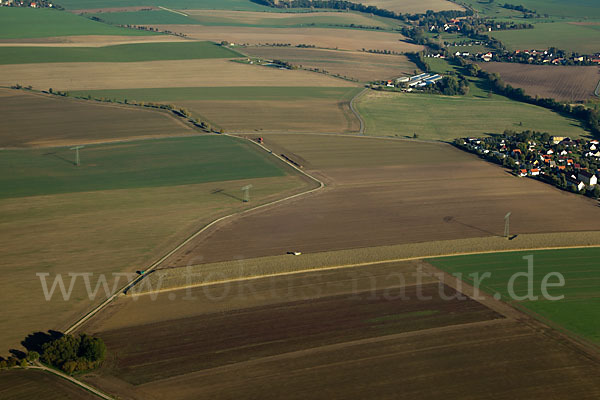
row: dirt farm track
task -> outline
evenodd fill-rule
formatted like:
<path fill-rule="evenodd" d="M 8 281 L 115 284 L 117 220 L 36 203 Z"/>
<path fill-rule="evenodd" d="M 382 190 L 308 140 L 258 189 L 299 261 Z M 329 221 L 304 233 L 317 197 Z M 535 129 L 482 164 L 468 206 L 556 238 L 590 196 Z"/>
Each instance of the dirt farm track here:
<path fill-rule="evenodd" d="M 504 228 L 503 216 L 512 211 L 511 234 L 600 230 L 600 209 L 594 201 L 558 190 L 548 185 L 514 177 L 504 170 L 445 144 L 312 135 L 272 135 L 265 138 L 266 145 L 278 154 L 284 154 L 327 183 L 327 188 L 310 196 L 234 219 L 186 246 L 165 263 L 162 267 L 170 267 L 284 254 L 291 250 L 309 253 L 363 247 L 502 235 Z"/>

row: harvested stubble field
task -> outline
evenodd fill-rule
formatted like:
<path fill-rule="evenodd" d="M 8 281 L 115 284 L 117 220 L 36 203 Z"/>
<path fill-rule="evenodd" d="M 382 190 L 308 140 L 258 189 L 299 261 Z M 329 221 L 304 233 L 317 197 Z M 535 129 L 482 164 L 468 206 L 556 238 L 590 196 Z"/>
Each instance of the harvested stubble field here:
<path fill-rule="evenodd" d="M 364 82 L 386 79 L 399 76 L 412 74 L 418 67 L 405 56 L 373 54 L 351 51 L 340 51 L 320 49 L 308 49 L 285 47 L 277 47 L 260 46 L 256 47 L 247 47 L 241 50 L 245 54 L 254 57 L 272 60 L 283 60 L 303 68 L 324 70 L 330 73 L 355 79 Z"/>
<path fill-rule="evenodd" d="M 1 225 L 2 272 L 10 271 L 1 282 L 0 289 L 5 294 L 0 325 L 0 354 L 16 346 L 28 333 L 50 329 L 63 330 L 89 308 L 106 297 L 101 284 L 96 297 L 89 298 L 82 277 L 77 277 L 69 301 L 65 301 L 57 287 L 51 301 L 46 301 L 40 280 L 35 274 L 39 272 L 49 273 L 48 288 L 52 286 L 56 274 L 62 274 L 68 291 L 71 277 L 67 273 L 92 273 L 91 284 L 93 289 L 105 273 L 109 292 L 125 283 L 126 277 L 114 277 L 113 273 L 132 273 L 147 266 L 202 227 L 216 218 L 314 187 L 293 173 L 281 175 L 289 169 L 284 165 L 273 165 L 265 171 L 264 164 L 272 163 L 252 145 L 226 146 L 229 150 L 213 146 L 193 146 L 197 151 L 190 152 L 182 142 L 180 151 L 163 152 L 160 145 L 163 140 L 155 140 L 155 146 L 140 148 L 133 143 L 122 143 L 104 147 L 104 162 L 92 166 L 85 153 L 88 149 L 91 157 L 97 150 L 86 146 L 81 152 L 82 168 L 75 168 L 72 163 L 73 153 L 53 155 L 44 156 L 44 162 L 48 163 L 46 187 L 21 185 L 23 189 L 56 192 L 50 176 L 59 175 L 57 181 L 72 180 L 72 192 L 85 186 L 92 191 L 10 198 L 0 200 Z M 17 175 L 4 177 L 9 182 L 2 187 L 19 186 L 17 177 L 25 175 L 30 169 L 20 168 Z M 252 183 L 252 202 L 243 204 L 241 188 Z M 188 176 L 196 176 L 196 184 L 172 186 L 174 182 Z M 25 157 L 38 151 L 17 150 Z M 122 186 L 119 190 L 97 190 L 108 186 L 112 189 L 117 185 Z M 161 165 L 161 174 L 152 173 L 151 169 Z M 230 137 L 212 137 L 218 140 L 232 142 Z M 149 170 L 147 175 L 139 175 L 140 168 Z M 43 161 L 31 160 L 31 168 Z M 130 175 L 138 175 L 136 180 L 128 181 Z M 219 159 L 218 155 L 228 153 L 227 158 Z M 133 188 L 122 188 L 127 181 Z M 157 185 L 157 180 L 163 179 L 163 186 Z M 138 188 L 142 184 L 151 187 Z M 137 160 L 140 164 L 132 169 Z M 186 140 L 206 139 L 201 137 Z"/>
<path fill-rule="evenodd" d="M 0 89 L 0 100 L 3 105 L 3 119 L 0 131 L 0 147 L 53 146 L 150 137 L 192 134 L 197 132 L 170 113 L 133 107 L 124 107 L 36 93 L 22 90 Z M 45 122 L 44 128 L 40 130 L 39 121 Z M 31 118 L 33 112 L 37 119 Z"/>
<path fill-rule="evenodd" d="M 468 298 L 442 301 L 441 294 L 452 296 L 456 291 L 426 275 L 422 286 L 416 286 L 415 273 L 421 262 L 371 265 L 359 268 L 284 276 L 158 294 L 154 299 L 150 296 L 122 297 L 93 319 L 85 329 L 105 339 L 111 355 L 100 371 L 83 379 L 109 392 L 132 399 L 144 399 L 151 395 L 159 399 L 187 399 L 216 396 L 220 398 L 394 398 L 400 386 L 404 395 L 430 399 L 452 396 L 456 398 L 486 398 L 491 393 L 508 398 L 518 393 L 533 399 L 550 395 L 593 399 L 600 391 L 600 386 L 594 378 L 599 367 L 570 344 L 559 345 L 554 336 L 514 319 L 514 313 L 503 315 L 505 308 L 495 305 L 493 310 Z M 465 385 L 458 377 L 470 376 L 471 384 Z"/>
<path fill-rule="evenodd" d="M 437 12 L 439 11 L 454 10 L 464 10 L 463 7 L 453 2 L 445 0 L 361 0 L 361 4 L 369 6 L 375 6 L 379 8 L 405 14 L 413 14 L 424 13 L 430 10 Z"/>
<path fill-rule="evenodd" d="M 178 36 L 166 35 L 140 36 L 106 35 L 86 35 L 84 36 L 66 36 L 38 38 L 14 39 L 8 39 L 0 38 L 0 47 L 59 47 L 63 48 L 68 47 L 100 47 L 127 44 L 150 43 L 159 43 L 174 42 L 178 43 L 187 40 Z"/>
<path fill-rule="evenodd" d="M 574 137 L 580 137 L 589 135 L 581 126 L 581 122 L 561 115 L 544 108 L 511 100 L 500 96 L 490 98 L 477 96 L 448 96 L 413 93 L 395 93 L 370 91 L 356 102 L 356 107 L 366 122 L 366 135 L 410 137 L 415 133 L 421 138 L 426 139 L 450 141 L 458 137 L 472 136 L 480 137 L 490 133 L 501 133 L 505 130 L 533 130 Z"/>
<path fill-rule="evenodd" d="M 33 399 L 56 400 L 97 400 L 98 397 L 56 376 L 46 372 L 33 370 L 12 370 L 0 372 L 0 398 L 7 400 L 28 400 Z"/>
<path fill-rule="evenodd" d="M 585 100 L 595 97 L 594 92 L 600 80 L 600 69 L 596 66 L 579 67 L 575 66 L 555 66 L 533 65 L 514 63 L 505 63 L 491 62 L 489 63 L 478 63 L 480 67 L 489 72 L 498 73 L 504 82 L 514 87 L 522 88 L 529 95 L 544 98 L 553 98 L 560 101 L 572 101 Z"/>
<path fill-rule="evenodd" d="M 459 274 L 468 282 L 470 274 L 488 272 L 492 273 L 481 288 L 491 294 L 500 293 L 503 299 L 518 307 L 532 311 L 554 324 L 594 343 L 600 346 L 600 299 L 597 292 L 600 287 L 600 268 L 597 261 L 600 254 L 600 248 L 553 250 L 501 253 L 430 259 L 428 261 L 437 267 L 452 274 Z M 533 256 L 533 294 L 538 300 L 526 299 L 522 300 L 512 299 L 507 289 L 509 280 L 515 273 L 528 270 L 526 256 Z M 545 299 L 540 289 L 542 280 L 548 273 L 560 273 L 566 282 L 561 287 L 551 287 L 547 290 L 552 297 L 565 297 L 556 301 Z M 526 298 L 529 290 L 526 279 L 522 278 L 515 286 L 515 295 Z M 556 283 L 558 279 L 554 278 L 547 282 Z"/>
<path fill-rule="evenodd" d="M 94 90 L 140 88 L 216 87 L 251 86 L 260 86 L 357 87 L 355 83 L 305 71 L 283 70 L 261 66 L 243 64 L 223 59 L 213 59 L 209 60 L 188 60 L 135 62 L 126 64 L 101 62 L 95 63 L 68 63 L 9 65 L 0 66 L 0 86 L 11 86 L 18 82 L 24 85 L 31 85 L 36 89 L 46 90 L 51 87 L 57 90 Z M 53 74 L 47 74 L 50 66 Z"/>
<path fill-rule="evenodd" d="M 320 132 L 331 133 L 354 132 L 359 131 L 359 121 L 349 108 L 350 99 L 362 89 L 354 87 L 309 87 L 305 86 L 287 87 L 262 87 L 238 86 L 236 87 L 206 87 L 108 90 L 92 91 L 73 91 L 72 95 L 96 98 L 119 99 L 133 99 L 137 101 L 169 103 L 185 108 L 201 119 L 210 121 L 214 125 L 229 132 Z M 312 115 L 310 119 L 305 118 L 307 114 Z"/>
<path fill-rule="evenodd" d="M 421 51 L 423 46 L 408 43 L 405 37 L 397 33 L 369 31 L 350 29 L 316 28 L 266 28 L 219 26 L 180 25 L 154 25 L 158 28 L 184 34 L 191 38 L 198 40 L 206 40 L 218 42 L 224 40 L 238 44 L 257 45 L 272 43 L 285 43 L 294 46 L 302 44 L 311 45 L 322 48 L 349 50 L 355 51 L 363 49 L 391 50 L 399 53 Z"/>
<path fill-rule="evenodd" d="M 563 192 L 537 181 L 516 178 L 504 170 L 445 144 L 438 144 L 365 138 L 310 135 L 267 135 L 265 141 L 278 154 L 284 154 L 327 182 L 330 187 L 307 198 L 249 215 L 220 227 L 208 235 L 197 239 L 165 262 L 165 266 L 185 266 L 193 259 L 202 256 L 205 262 L 239 259 L 282 254 L 294 250 L 311 253 L 341 249 L 502 235 L 504 227 L 502 218 L 510 210 L 513 214 L 511 224 L 514 234 L 592 230 L 600 230 L 600 220 L 596 218 L 579 218 L 583 209 L 592 216 L 600 216 L 600 210 L 593 200 Z"/>

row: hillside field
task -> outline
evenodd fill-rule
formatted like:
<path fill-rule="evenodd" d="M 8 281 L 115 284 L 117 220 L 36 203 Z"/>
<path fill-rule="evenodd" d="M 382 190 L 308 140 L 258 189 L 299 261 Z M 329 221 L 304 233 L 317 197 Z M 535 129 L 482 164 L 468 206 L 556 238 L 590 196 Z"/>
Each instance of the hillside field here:
<path fill-rule="evenodd" d="M 449 141 L 457 137 L 482 136 L 491 133 L 501 133 L 505 130 L 533 130 L 574 137 L 588 136 L 587 132 L 582 128 L 580 122 L 560 115 L 544 108 L 509 100 L 498 96 L 492 99 L 461 96 L 447 96 L 412 93 L 407 94 L 371 91 L 357 101 L 357 107 L 366 122 L 366 135 L 412 137 L 415 132 L 420 138 Z"/>
<path fill-rule="evenodd" d="M 27 334 L 40 330 L 54 329 L 62 330 L 105 296 L 102 287 L 97 297 L 88 298 L 83 281 L 79 279 L 68 302 L 64 301 L 58 289 L 51 301 L 46 300 L 37 273 L 50 272 L 50 283 L 59 272 L 67 279 L 70 272 L 93 273 L 93 282 L 105 273 L 109 288 L 113 288 L 114 273 L 133 272 L 150 264 L 213 219 L 313 187 L 288 167 L 247 141 L 230 137 L 213 135 L 184 138 L 140 141 L 87 146 L 81 150 L 81 167 L 74 166 L 74 151 L 63 148 L 3 151 L 2 171 L 7 171 L 2 182 L 0 239 L 3 259 L 2 272 L 11 271 L 0 284 L 0 288 L 6 296 L 3 306 L 3 318 L 0 322 L 0 355 L 16 346 Z M 251 202 L 243 203 L 241 188 L 252 183 Z M 124 284 L 125 278 L 121 277 L 116 286 Z M 18 293 L 29 293 L 25 300 Z"/>
<path fill-rule="evenodd" d="M 542 98 L 553 98 L 560 101 L 578 101 L 587 100 L 595 97 L 594 92 L 600 80 L 600 69 L 596 66 L 579 67 L 575 66 L 555 66 L 533 65 L 514 63 L 501 63 L 491 62 L 489 63 L 477 63 L 481 68 L 493 73 L 498 73 L 504 82 L 514 87 L 522 88 L 528 94 L 533 97 L 538 96 Z"/>
<path fill-rule="evenodd" d="M 409 75 L 419 68 L 404 55 L 393 55 L 373 54 L 362 52 L 326 50 L 322 49 L 308 49 L 285 47 L 256 46 L 243 48 L 241 51 L 249 56 L 271 60 L 282 60 L 303 68 L 324 70 L 331 74 L 336 74 L 349 77 L 364 82 L 387 79 L 404 75 Z"/>
<path fill-rule="evenodd" d="M 83 62 L 134 62 L 164 60 L 215 59 L 221 59 L 241 57 L 239 53 L 210 42 L 168 42 L 164 43 L 146 43 L 128 44 L 100 47 L 29 47 L 0 47 L 0 64 L 60 63 Z"/>
<path fill-rule="evenodd" d="M 349 108 L 350 99 L 361 90 L 355 87 L 268 87 L 238 86 L 240 87 L 205 87 L 183 88 L 133 89 L 89 91 L 75 91 L 71 94 L 78 96 L 92 96 L 92 98 L 125 99 L 148 102 L 157 102 L 173 104 L 188 109 L 193 115 L 229 132 L 269 131 L 274 132 L 329 132 L 336 133 L 358 131 L 358 121 Z M 307 113 L 311 115 L 311 119 L 306 118 Z"/>
<path fill-rule="evenodd" d="M 0 20 L 2 20 L 2 24 L 0 24 L 0 39 L 38 38 L 49 37 L 81 35 L 124 35 L 139 36 L 156 35 L 156 33 L 146 31 L 122 28 L 108 25 L 93 21 L 86 18 L 69 13 L 52 9 L 37 9 L 17 7 L 0 7 Z"/>
<path fill-rule="evenodd" d="M 302 45 L 313 45 L 320 48 L 351 50 L 372 49 L 394 51 L 399 53 L 420 51 L 424 47 L 410 43 L 400 33 L 382 32 L 368 30 L 300 27 L 282 29 L 278 28 L 245 27 L 229 26 L 174 25 L 173 25 L 154 25 L 160 29 L 184 34 L 193 39 L 219 42 L 225 40 L 233 43 L 247 45 L 256 45 L 278 43 L 289 44 L 293 46 Z"/>
<path fill-rule="evenodd" d="M 163 263 L 164 268 L 191 265 L 199 254 L 203 260 L 197 264 L 280 255 L 292 249 L 306 253 L 314 253 L 379 246 L 486 237 L 501 237 L 504 229 L 503 217 L 509 211 L 513 212 L 512 232 L 521 234 L 559 232 L 592 231 L 600 229 L 600 218 L 578 218 L 584 210 L 594 216 L 600 217 L 600 209 L 593 200 L 558 190 L 544 183 L 515 177 L 496 165 L 484 162 L 475 156 L 443 143 L 424 143 L 420 141 L 372 138 L 359 136 L 266 134 L 264 144 L 276 154 L 283 154 L 303 166 L 304 170 L 320 178 L 330 186 L 316 194 L 266 212 L 247 215 L 234 223 L 221 226 L 209 237 L 197 238 Z"/>
<path fill-rule="evenodd" d="M 362 0 L 361 3 L 368 6 L 375 6 L 381 9 L 384 9 L 404 14 L 411 14 L 426 13 L 429 9 L 436 12 L 440 11 L 453 10 L 463 10 L 464 8 L 451 1 L 443 0 L 404 0 L 400 1 L 396 0 Z"/>
<path fill-rule="evenodd" d="M 552 17 L 571 18 L 583 18 L 596 19 L 600 18 L 600 11 L 593 1 L 585 0 L 522 0 L 515 4 L 522 5 L 528 9 L 536 11 L 540 15 L 548 14 Z M 522 13 L 517 11 L 505 9 L 502 6 L 504 2 L 486 2 L 478 0 L 460 0 L 489 17 L 505 17 L 522 18 Z"/>
<path fill-rule="evenodd" d="M 122 143 L 89 145 L 80 151 L 82 160 L 81 167 L 74 166 L 74 152 L 68 148 L 52 148 L 25 150 L 4 150 L 0 166 L 6 173 L 0 180 L 0 198 L 6 198 L 93 191 L 182 185 L 263 177 L 284 176 L 284 170 L 270 159 L 266 158 L 253 147 L 242 141 L 222 136 L 205 135 L 186 138 L 161 139 Z"/>
<path fill-rule="evenodd" d="M 43 90 L 51 89 L 65 91 L 70 91 L 142 88 L 221 87 L 238 87 L 242 86 L 261 87 L 316 87 L 357 87 L 356 83 L 305 71 L 282 70 L 278 68 L 244 64 L 224 59 L 200 59 L 196 60 L 180 60 L 133 62 L 124 64 L 107 62 L 87 63 L 16 64 L 12 65 L 0 65 L 0 86 L 11 86 L 18 82 L 25 86 L 32 85 L 34 89 Z M 48 74 L 48 67 L 52 68 L 53 74 Z"/>
<path fill-rule="evenodd" d="M 600 248 L 553 250 L 501 253 L 431 259 L 427 260 L 437 267 L 453 274 L 461 273 L 466 282 L 471 282 L 470 273 L 492 272 L 490 276 L 481 288 L 491 294 L 501 293 L 502 299 L 518 307 L 532 311 L 548 321 L 600 345 L 600 299 L 597 295 L 600 288 L 600 268 L 597 261 L 600 254 Z M 523 257 L 533 255 L 534 265 L 533 284 L 534 296 L 538 296 L 539 300 L 517 300 L 510 297 L 507 286 L 510 278 L 514 273 L 527 271 L 528 263 Z M 565 296 L 562 300 L 554 301 L 544 299 L 540 290 L 541 281 L 547 273 L 558 272 L 564 276 L 565 282 L 564 287 L 551 287 L 547 290 L 551 296 Z M 515 292 L 517 296 L 526 296 L 528 291 L 526 277 L 516 281 Z M 554 276 L 549 282 L 554 284 L 559 280 Z"/>
<path fill-rule="evenodd" d="M 231 399 L 248 397 L 306 399 L 330 399 L 332 390 L 342 398 L 395 398 L 400 386 L 404 395 L 423 399 L 464 398 L 475 390 L 479 393 L 493 392 L 509 398 L 516 390 L 530 398 L 540 398 L 551 394 L 564 396 L 576 394 L 578 398 L 591 399 L 600 392 L 600 388 L 594 377 L 598 366 L 573 346 L 557 344 L 559 339 L 529 324 L 528 320 L 503 305 L 488 301 L 442 299 L 441 294 L 452 296 L 458 294 L 451 283 L 443 284 L 427 273 L 419 286 L 415 277 L 421 261 L 372 264 L 359 267 L 261 278 L 232 284 L 224 283 L 163 293 L 156 296 L 122 297 L 89 322 L 85 329 L 103 338 L 112 355 L 98 372 L 84 377 L 86 381 L 116 395 L 126 394 L 133 399 L 157 398 L 187 399 L 199 396 Z M 460 381 L 466 373 L 472 381 L 469 386 Z M 423 382 L 435 379 L 436 384 L 424 388 Z"/>
<path fill-rule="evenodd" d="M 376 27 L 384 29 L 389 28 L 391 23 L 386 22 L 382 19 L 376 19 L 362 13 L 351 13 L 330 11 L 318 12 L 260 12 L 213 10 L 185 10 L 186 16 L 162 10 L 141 10 L 130 12 L 107 12 L 88 14 L 112 24 L 125 25 L 187 24 L 197 24 L 207 26 L 242 26 L 265 27 L 279 27 L 277 28 L 308 26 L 319 27 L 353 25 Z"/>
<path fill-rule="evenodd" d="M 271 11 L 275 9 L 258 4 L 248 0 L 170 0 L 167 5 L 172 9 L 212 9 L 229 10 L 252 11 Z M 158 0 L 65 0 L 60 1 L 62 6 L 69 10 L 75 10 L 96 9 L 105 8 L 109 9 L 121 7 L 127 7 L 150 6 L 156 7 L 165 5 L 164 1 Z"/>
<path fill-rule="evenodd" d="M 0 132 L 0 148 L 40 146 L 54 146 L 138 138 L 193 134 L 199 132 L 168 111 L 149 110 L 139 107 L 125 107 L 71 99 L 60 96 L 46 95 L 23 90 L 0 89 L 0 100 L 4 105 L 3 128 Z M 30 117 L 34 109 L 36 117 L 46 122 L 46 126 L 40 130 L 39 121 Z"/>
<path fill-rule="evenodd" d="M 551 47 L 584 54 L 592 54 L 600 52 L 600 25 L 582 25 L 569 22 L 553 22 L 549 23 L 535 23 L 535 29 L 496 31 L 488 34 L 499 40 L 509 49 L 514 50 L 523 50 L 528 49 L 545 50 Z"/>

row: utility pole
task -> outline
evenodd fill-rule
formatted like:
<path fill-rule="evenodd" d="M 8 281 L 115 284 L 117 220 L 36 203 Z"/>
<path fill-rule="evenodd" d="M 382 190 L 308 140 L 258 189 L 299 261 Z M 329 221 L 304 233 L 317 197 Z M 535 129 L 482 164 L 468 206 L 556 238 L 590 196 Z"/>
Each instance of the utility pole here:
<path fill-rule="evenodd" d="M 72 147 L 71 150 L 75 150 L 76 152 L 76 158 L 75 165 L 79 167 L 80 165 L 80 159 L 79 150 L 85 147 L 83 146 L 74 146 L 76 147 Z"/>
<path fill-rule="evenodd" d="M 511 214 L 511 212 L 509 212 L 505 215 L 504 219 L 505 221 L 504 235 L 508 240 L 510 236 L 509 226 L 509 222 Z"/>
<path fill-rule="evenodd" d="M 251 183 L 250 185 L 245 186 L 241 189 L 244 193 L 243 198 L 243 202 L 249 202 L 250 200 L 250 190 L 252 187 Z"/>

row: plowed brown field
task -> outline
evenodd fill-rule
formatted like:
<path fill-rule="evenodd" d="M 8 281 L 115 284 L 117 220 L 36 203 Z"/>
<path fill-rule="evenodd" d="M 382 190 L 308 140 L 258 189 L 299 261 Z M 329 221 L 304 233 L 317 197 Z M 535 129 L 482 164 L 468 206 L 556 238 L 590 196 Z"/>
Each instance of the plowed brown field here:
<path fill-rule="evenodd" d="M 559 343 L 556 335 L 546 332 L 526 317 L 492 300 L 484 301 L 490 308 L 469 298 L 442 299 L 458 292 L 426 274 L 421 286 L 415 277 L 418 267 L 430 268 L 421 262 L 379 264 L 355 268 L 307 273 L 220 284 L 159 294 L 156 298 L 146 295 L 138 298 L 122 297 L 99 315 L 85 328 L 106 340 L 111 355 L 100 370 L 83 379 L 111 393 L 128 399 L 267 398 L 397 398 L 398 392 L 418 398 L 437 399 L 444 397 L 482 399 L 489 398 L 508 399 L 523 396 L 529 399 L 541 399 L 549 397 L 594 399 L 600 392 L 600 383 L 594 378 L 600 371 L 598 364 L 570 343 Z"/>
<path fill-rule="evenodd" d="M 500 74 L 503 81 L 514 87 L 522 88 L 529 95 L 544 98 L 553 98 L 560 101 L 570 101 L 585 100 L 594 97 L 594 92 L 600 80 L 600 69 L 596 66 L 579 67 L 575 66 L 555 66 L 533 65 L 514 63 L 502 63 L 493 62 L 478 64 L 487 71 Z"/>
<path fill-rule="evenodd" d="M 56 400 L 97 400 L 98 397 L 56 376 L 46 372 L 31 370 L 12 370 L 0 372 L 0 398 L 8 400 L 28 400 L 33 399 Z"/>
<path fill-rule="evenodd" d="M 310 196 L 244 216 L 191 243 L 165 262 L 164 266 L 182 266 L 200 258 L 207 262 L 230 260 L 284 254 L 288 251 L 315 252 L 406 243 L 502 235 L 504 228 L 503 216 L 512 211 L 511 230 L 514 234 L 600 230 L 600 208 L 590 199 L 560 191 L 548 185 L 533 180 L 516 178 L 504 170 L 445 144 L 382 140 L 366 138 L 307 135 L 268 135 L 265 144 L 279 154 L 285 154 L 328 183 L 329 187 Z M 590 218 L 581 218 L 582 212 Z"/>
<path fill-rule="evenodd" d="M 132 107 L 127 107 L 104 104 L 88 101 L 76 100 L 55 96 L 8 89 L 0 89 L 0 100 L 3 109 L 2 126 L 0 130 L 0 147 L 46 146 L 96 142 L 125 139 L 189 134 L 198 132 L 168 113 Z M 40 121 L 44 121 L 44 128 L 40 129 Z"/>

